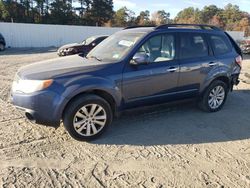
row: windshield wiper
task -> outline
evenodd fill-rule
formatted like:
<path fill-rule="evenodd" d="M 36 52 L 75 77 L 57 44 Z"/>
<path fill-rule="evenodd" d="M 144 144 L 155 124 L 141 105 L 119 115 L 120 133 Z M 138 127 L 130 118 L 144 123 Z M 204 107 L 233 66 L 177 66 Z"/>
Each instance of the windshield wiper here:
<path fill-rule="evenodd" d="M 86 58 L 93 58 L 101 62 L 103 60 L 95 56 L 90 56 Z"/>

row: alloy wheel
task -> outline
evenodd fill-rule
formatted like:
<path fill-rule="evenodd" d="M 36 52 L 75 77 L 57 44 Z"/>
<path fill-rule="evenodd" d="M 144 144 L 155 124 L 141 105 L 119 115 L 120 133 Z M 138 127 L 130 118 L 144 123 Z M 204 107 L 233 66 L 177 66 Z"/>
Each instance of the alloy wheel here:
<path fill-rule="evenodd" d="M 76 132 L 79 134 L 83 136 L 87 136 L 87 137 L 95 135 L 101 131 L 104 127 L 106 123 L 107 119 L 107 115 L 106 112 L 103 107 L 97 104 L 87 104 L 80 108 L 76 113 L 73 120 L 73 126 Z"/>
<path fill-rule="evenodd" d="M 212 89 L 209 95 L 208 100 L 209 107 L 212 109 L 216 109 L 220 107 L 224 101 L 225 97 L 225 89 L 221 86 L 219 85 Z"/>

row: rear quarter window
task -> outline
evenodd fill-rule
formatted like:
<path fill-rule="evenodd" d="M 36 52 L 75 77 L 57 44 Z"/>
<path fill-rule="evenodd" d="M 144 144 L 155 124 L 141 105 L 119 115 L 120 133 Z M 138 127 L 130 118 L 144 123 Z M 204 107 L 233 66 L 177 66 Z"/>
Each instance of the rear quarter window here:
<path fill-rule="evenodd" d="M 213 50 L 215 55 L 222 55 L 232 52 L 232 46 L 230 42 L 225 36 L 219 35 L 210 35 L 210 39 Z"/>

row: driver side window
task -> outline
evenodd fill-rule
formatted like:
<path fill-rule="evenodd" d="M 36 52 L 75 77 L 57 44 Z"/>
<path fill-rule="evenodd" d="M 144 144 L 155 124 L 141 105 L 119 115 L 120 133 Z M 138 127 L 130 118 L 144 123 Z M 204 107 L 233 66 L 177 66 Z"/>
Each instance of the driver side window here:
<path fill-rule="evenodd" d="M 158 62 L 162 62 L 166 61 L 173 60 L 175 56 L 175 39 L 173 34 L 161 34 L 163 35 L 158 35 L 151 38 L 143 44 L 137 53 L 144 54 L 145 54 L 148 56 L 150 63 Z"/>

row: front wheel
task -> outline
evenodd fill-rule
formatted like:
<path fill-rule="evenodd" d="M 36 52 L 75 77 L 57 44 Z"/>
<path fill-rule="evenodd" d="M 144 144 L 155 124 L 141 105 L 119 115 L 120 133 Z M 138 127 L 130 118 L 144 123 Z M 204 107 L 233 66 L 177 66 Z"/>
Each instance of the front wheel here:
<path fill-rule="evenodd" d="M 200 102 L 199 100 L 199 105 L 202 110 L 209 112 L 215 112 L 220 110 L 223 106 L 226 100 L 228 92 L 228 88 L 225 82 L 219 80 L 215 80 L 206 90 L 202 96 Z"/>
<path fill-rule="evenodd" d="M 100 136 L 112 122 L 113 114 L 109 103 L 102 98 L 98 96 L 94 95 L 84 95 L 70 103 L 65 111 L 63 118 L 63 122 L 65 127 L 68 132 L 74 139 L 82 141 L 87 141 L 92 140 Z"/>

